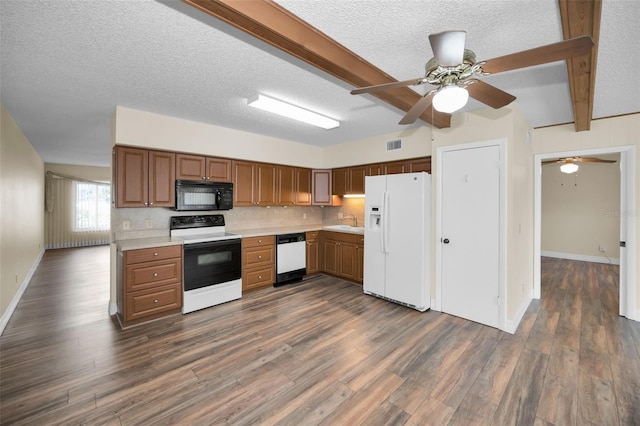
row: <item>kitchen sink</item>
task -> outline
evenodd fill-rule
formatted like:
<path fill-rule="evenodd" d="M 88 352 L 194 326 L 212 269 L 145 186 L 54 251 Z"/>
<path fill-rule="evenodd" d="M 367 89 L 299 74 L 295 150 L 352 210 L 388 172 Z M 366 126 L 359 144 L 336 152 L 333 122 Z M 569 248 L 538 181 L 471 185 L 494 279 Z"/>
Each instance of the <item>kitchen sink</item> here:
<path fill-rule="evenodd" d="M 364 227 L 357 227 L 346 225 L 330 225 L 328 226 L 324 226 L 323 228 L 324 230 L 346 232 L 356 233 L 360 233 L 364 231 Z"/>

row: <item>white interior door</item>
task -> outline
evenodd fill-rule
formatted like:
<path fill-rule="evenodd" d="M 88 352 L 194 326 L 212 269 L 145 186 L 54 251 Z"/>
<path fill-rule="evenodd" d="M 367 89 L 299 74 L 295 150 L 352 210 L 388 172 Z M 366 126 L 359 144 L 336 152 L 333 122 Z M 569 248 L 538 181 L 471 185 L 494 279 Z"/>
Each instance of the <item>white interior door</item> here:
<path fill-rule="evenodd" d="M 442 152 L 442 164 L 441 267 L 442 311 L 477 322 L 495 327 L 499 327 L 499 308 L 498 304 L 500 271 L 500 149 L 498 145 Z"/>

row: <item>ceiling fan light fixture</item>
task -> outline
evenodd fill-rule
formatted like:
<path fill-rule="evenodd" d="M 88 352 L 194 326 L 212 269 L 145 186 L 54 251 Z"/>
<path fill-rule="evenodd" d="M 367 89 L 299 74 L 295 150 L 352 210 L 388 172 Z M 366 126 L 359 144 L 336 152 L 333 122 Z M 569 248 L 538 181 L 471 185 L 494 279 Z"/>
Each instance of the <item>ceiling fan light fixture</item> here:
<path fill-rule="evenodd" d="M 332 129 L 340 126 L 340 122 L 312 111 L 260 94 L 247 99 L 248 106 L 256 108 L 273 113 L 325 129 Z"/>
<path fill-rule="evenodd" d="M 443 87 L 434 95 L 432 102 L 433 107 L 439 112 L 448 113 L 452 113 L 464 107 L 468 101 L 469 95 L 467 90 L 455 84 L 451 84 Z"/>
<path fill-rule="evenodd" d="M 578 165 L 574 163 L 565 163 L 567 164 L 562 164 L 560 167 L 561 172 L 568 174 L 571 174 L 575 172 L 579 169 Z"/>

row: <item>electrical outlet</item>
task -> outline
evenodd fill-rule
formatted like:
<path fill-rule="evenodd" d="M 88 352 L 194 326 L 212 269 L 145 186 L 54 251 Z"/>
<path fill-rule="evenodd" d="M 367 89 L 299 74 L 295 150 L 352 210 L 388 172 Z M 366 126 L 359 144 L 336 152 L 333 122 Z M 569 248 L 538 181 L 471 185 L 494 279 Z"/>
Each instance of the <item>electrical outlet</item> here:
<path fill-rule="evenodd" d="M 599 247 L 599 251 L 604 253 L 605 251 L 606 253 L 606 246 L 602 244 L 600 244 Z"/>
<path fill-rule="evenodd" d="M 150 220 L 146 220 L 146 227 L 147 229 L 151 229 L 153 226 L 152 221 Z"/>
<path fill-rule="evenodd" d="M 307 219 L 307 214 L 305 213 L 303 213 L 303 219 Z"/>
<path fill-rule="evenodd" d="M 122 229 L 125 230 L 129 230 L 130 228 L 130 221 L 128 220 L 126 220 L 122 222 Z"/>
<path fill-rule="evenodd" d="M 337 215 L 337 217 L 339 220 L 343 220 L 343 213 L 341 212 L 340 211 Z"/>

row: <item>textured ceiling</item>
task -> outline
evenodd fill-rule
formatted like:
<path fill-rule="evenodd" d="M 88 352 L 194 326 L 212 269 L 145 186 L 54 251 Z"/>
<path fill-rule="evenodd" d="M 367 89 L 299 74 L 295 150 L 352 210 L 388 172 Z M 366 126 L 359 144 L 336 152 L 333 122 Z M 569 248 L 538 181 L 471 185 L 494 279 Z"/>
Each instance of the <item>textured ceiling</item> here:
<path fill-rule="evenodd" d="M 404 113 L 373 97 L 349 95 L 351 87 L 178 1 L 88 1 L 0 0 L 0 101 L 4 104 L 45 162 L 107 166 L 110 162 L 110 120 L 116 105 L 135 108 L 320 146 L 324 146 L 401 130 L 397 123 Z M 387 73 L 400 80 L 423 76 L 424 63 L 432 56 L 427 34 L 450 29 L 467 30 L 467 46 L 482 60 L 563 40 L 557 0 L 518 1 L 480 0 L 445 1 L 377 0 L 278 0 L 280 4 Z M 636 73 L 640 66 L 640 41 L 633 35 L 640 20 L 640 3 L 633 1 L 603 1 L 593 118 L 640 112 L 640 81 Z M 565 63 L 561 62 L 487 77 L 486 81 L 518 97 L 515 103 L 534 127 L 573 122 Z M 343 122 L 339 128 L 331 130 L 318 129 L 246 107 L 246 98 L 260 92 L 315 110 Z M 464 110 L 485 107 L 472 100 Z"/>

